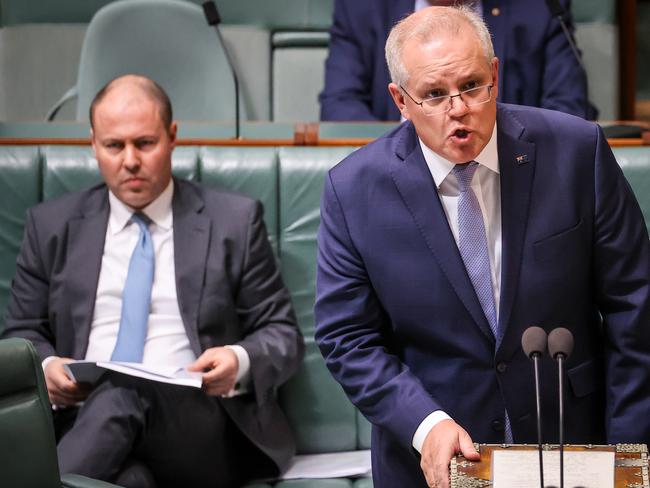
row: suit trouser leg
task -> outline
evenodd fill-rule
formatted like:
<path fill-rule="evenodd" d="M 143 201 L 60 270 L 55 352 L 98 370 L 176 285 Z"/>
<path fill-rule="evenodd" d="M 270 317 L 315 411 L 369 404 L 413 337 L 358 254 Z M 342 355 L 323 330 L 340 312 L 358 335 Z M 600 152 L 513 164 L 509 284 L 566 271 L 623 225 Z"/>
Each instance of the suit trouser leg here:
<path fill-rule="evenodd" d="M 131 457 L 141 460 L 150 468 L 159 486 L 193 486 L 228 487 L 235 486 L 244 475 L 238 471 L 240 463 L 234 461 L 241 456 L 247 456 L 252 453 L 233 453 L 231 447 L 242 444 L 242 435 L 223 410 L 217 399 L 207 396 L 201 390 L 130 378 L 126 376 L 109 374 L 101 384 L 95 388 L 79 411 L 71 429 L 63 435 L 58 445 L 59 461 L 61 473 L 72 472 L 110 481 L 114 480 L 127 459 Z"/>

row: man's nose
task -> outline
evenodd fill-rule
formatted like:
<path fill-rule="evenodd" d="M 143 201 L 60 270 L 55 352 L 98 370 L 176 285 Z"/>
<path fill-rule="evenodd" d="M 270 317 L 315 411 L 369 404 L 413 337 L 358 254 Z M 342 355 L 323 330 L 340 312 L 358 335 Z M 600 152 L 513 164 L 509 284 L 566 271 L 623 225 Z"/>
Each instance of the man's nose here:
<path fill-rule="evenodd" d="M 140 165 L 140 158 L 137 149 L 131 145 L 125 146 L 123 164 L 128 170 L 133 171 L 138 169 Z"/>
<path fill-rule="evenodd" d="M 459 92 L 458 94 L 450 96 L 450 100 L 449 102 L 451 105 L 448 113 L 452 116 L 461 116 L 466 114 L 469 109 L 467 105 L 463 99 L 461 94 Z"/>

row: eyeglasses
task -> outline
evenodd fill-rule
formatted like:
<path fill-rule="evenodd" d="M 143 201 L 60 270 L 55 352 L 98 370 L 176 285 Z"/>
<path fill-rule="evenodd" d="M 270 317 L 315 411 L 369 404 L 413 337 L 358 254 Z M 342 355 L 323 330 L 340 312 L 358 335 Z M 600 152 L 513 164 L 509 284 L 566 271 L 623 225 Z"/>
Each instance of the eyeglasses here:
<path fill-rule="evenodd" d="M 464 102 L 467 107 L 486 103 L 491 100 L 491 91 L 493 84 L 484 85 L 461 91 L 454 95 L 437 96 L 426 98 L 419 102 L 414 99 L 401 84 L 400 87 L 403 91 L 415 104 L 419 105 L 427 116 L 439 115 L 450 111 L 453 106 L 453 98 L 458 97 Z"/>

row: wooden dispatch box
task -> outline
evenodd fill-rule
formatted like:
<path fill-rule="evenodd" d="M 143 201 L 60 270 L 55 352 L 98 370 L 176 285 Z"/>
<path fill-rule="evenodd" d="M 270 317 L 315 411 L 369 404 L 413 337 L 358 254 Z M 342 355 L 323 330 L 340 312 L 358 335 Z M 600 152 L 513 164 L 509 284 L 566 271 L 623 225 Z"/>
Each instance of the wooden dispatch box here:
<path fill-rule="evenodd" d="M 564 445 L 565 451 L 586 451 L 590 450 L 615 451 L 615 488 L 650 488 L 648 458 L 648 450 L 646 444 L 617 444 L 615 445 Z M 491 467 L 492 453 L 496 450 L 507 449 L 530 450 L 537 450 L 537 445 L 525 444 L 510 445 L 502 444 L 474 444 L 480 454 L 481 460 L 476 462 L 466 460 L 463 456 L 459 455 L 451 459 L 450 470 L 451 488 L 480 488 L 492 486 L 491 477 Z M 557 450 L 560 446 L 545 444 L 541 447 L 545 450 Z"/>

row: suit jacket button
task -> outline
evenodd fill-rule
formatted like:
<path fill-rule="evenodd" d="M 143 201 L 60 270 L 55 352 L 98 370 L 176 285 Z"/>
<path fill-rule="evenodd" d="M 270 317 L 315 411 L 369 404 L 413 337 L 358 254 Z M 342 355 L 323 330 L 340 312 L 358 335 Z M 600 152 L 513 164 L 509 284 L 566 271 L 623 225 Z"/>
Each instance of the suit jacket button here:
<path fill-rule="evenodd" d="M 499 362 L 496 367 L 498 373 L 505 373 L 507 369 L 507 364 L 504 362 Z"/>
<path fill-rule="evenodd" d="M 503 423 L 501 420 L 493 420 L 491 424 L 492 424 L 493 431 L 494 430 L 499 432 L 503 431 L 504 428 Z"/>

